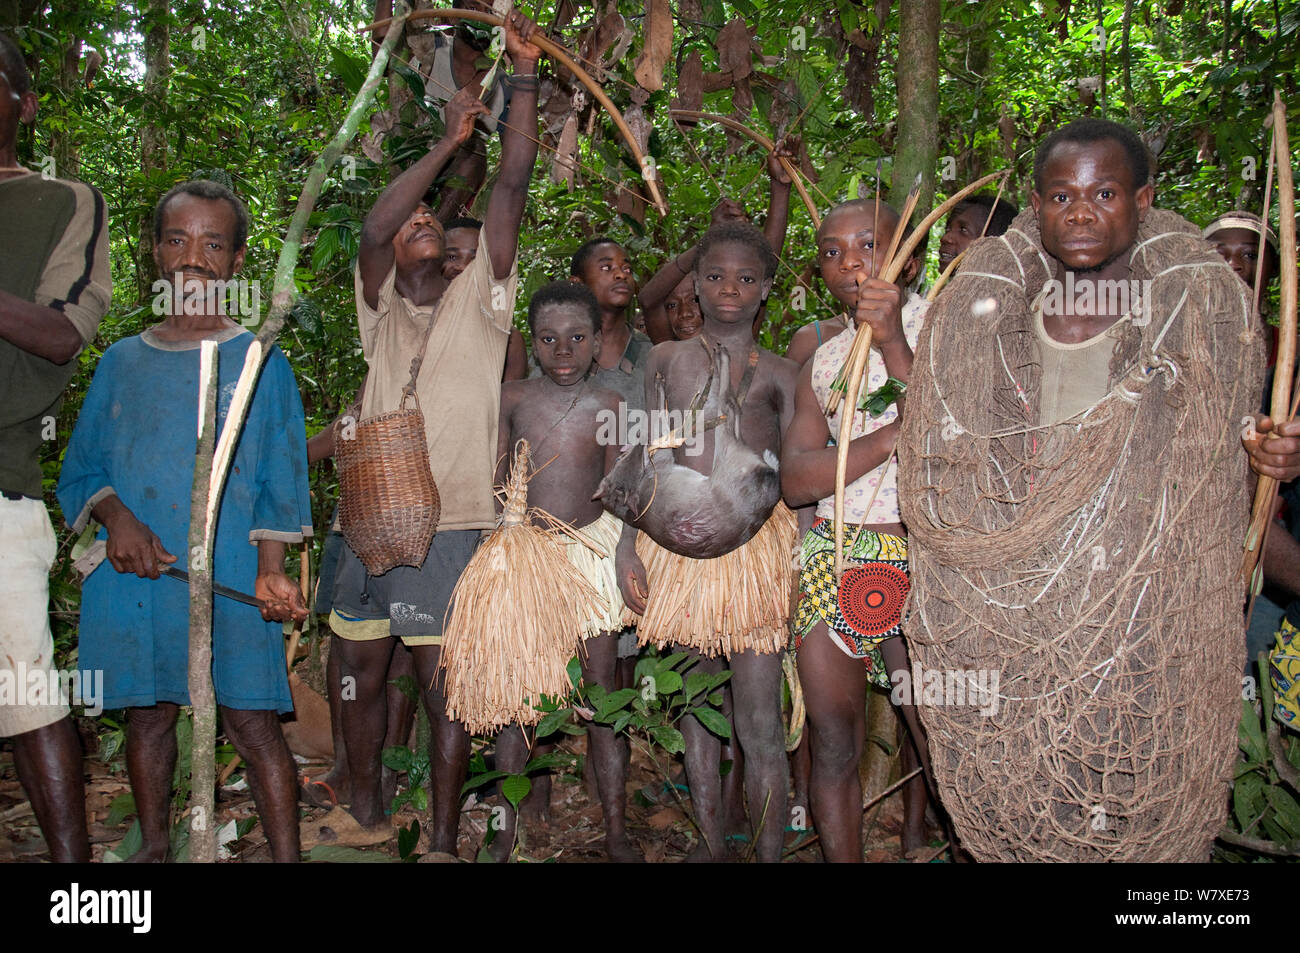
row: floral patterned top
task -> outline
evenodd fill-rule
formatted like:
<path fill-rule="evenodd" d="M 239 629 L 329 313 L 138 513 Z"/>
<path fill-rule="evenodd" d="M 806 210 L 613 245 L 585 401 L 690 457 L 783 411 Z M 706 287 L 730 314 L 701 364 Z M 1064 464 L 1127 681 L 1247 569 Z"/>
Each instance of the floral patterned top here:
<path fill-rule="evenodd" d="M 898 522 L 897 459 L 892 455 L 883 465 L 865 474 L 847 486 L 845 496 L 845 522 L 851 524 L 882 524 Z M 812 388 L 820 406 L 824 409 L 827 404 L 831 386 L 850 353 L 856 333 L 842 332 L 821 345 L 815 353 L 811 375 Z M 905 337 L 911 347 L 915 349 L 928 304 L 924 298 L 909 291 L 902 307 L 902 324 Z M 897 404 L 890 404 L 878 418 L 861 411 L 854 416 L 851 434 L 855 438 L 884 427 L 897 418 Z M 868 393 L 883 386 L 888 378 L 884 360 L 877 349 L 871 348 L 863 391 Z M 834 519 L 834 494 L 819 501 L 816 512 L 818 517 Z M 842 401 L 839 410 L 827 419 L 832 439 L 838 437 L 841 413 L 850 402 Z"/>

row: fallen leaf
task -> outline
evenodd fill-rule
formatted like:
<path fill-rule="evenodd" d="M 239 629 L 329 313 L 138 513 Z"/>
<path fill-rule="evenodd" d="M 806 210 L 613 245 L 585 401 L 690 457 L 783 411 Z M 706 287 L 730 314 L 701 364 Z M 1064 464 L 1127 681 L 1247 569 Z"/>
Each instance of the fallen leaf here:
<path fill-rule="evenodd" d="M 675 807 L 663 807 L 648 816 L 646 822 L 653 830 L 664 830 L 686 819 L 682 811 Z"/>

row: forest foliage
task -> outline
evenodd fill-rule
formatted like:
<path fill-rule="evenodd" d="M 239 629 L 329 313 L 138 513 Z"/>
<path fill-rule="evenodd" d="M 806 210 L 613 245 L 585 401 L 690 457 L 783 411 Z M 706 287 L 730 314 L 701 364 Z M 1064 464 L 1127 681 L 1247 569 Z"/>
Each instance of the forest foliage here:
<path fill-rule="evenodd" d="M 621 111 L 634 118 L 659 171 L 670 210 L 666 217 L 627 196 L 640 172 L 607 116 L 587 102 L 577 113 L 577 171 L 571 182 L 553 180 L 554 152 L 570 109 L 571 80 L 543 65 L 544 95 L 560 86 L 544 115 L 543 144 L 521 233 L 519 327 L 530 291 L 567 273 L 569 256 L 585 238 L 606 233 L 626 244 L 642 282 L 700 233 L 720 196 L 738 198 L 758 217 L 766 206 L 767 175 L 762 150 L 715 125 L 677 126 L 667 114 L 673 104 L 735 116 L 771 138 L 798 133 L 821 212 L 841 200 L 874 194 L 877 158 L 888 194 L 899 143 L 898 78 L 910 70 L 938 70 L 936 177 L 939 198 L 990 170 L 1011 169 L 1007 195 L 1025 206 L 1035 145 L 1053 127 L 1084 114 L 1133 124 L 1157 157 L 1156 203 L 1203 224 L 1228 207 L 1259 208 L 1268 138 L 1263 123 L 1276 88 L 1297 114 L 1300 4 L 1297 0 L 1174 0 L 1150 3 L 1001 0 L 941 2 L 938 63 L 900 61 L 898 30 L 904 0 L 562 0 L 557 4 L 521 3 L 564 47 L 579 53 Z M 104 193 L 110 216 L 114 303 L 93 345 L 87 348 L 46 455 L 47 499 L 58 520 L 52 491 L 63 449 L 95 365 L 108 345 L 153 323 L 148 230 L 155 201 L 173 184 L 196 176 L 228 183 L 249 205 L 253 225 L 243 277 L 261 281 L 266 308 L 279 247 L 306 175 L 365 76 L 372 44 L 357 28 L 373 19 L 374 7 L 363 0 L 125 0 L 17 0 L 0 6 L 0 29 L 14 36 L 28 57 L 41 103 L 37 124 L 21 133 L 19 159 L 32 168 L 89 182 Z M 408 49 L 400 53 L 379 102 L 398 128 L 368 130 L 324 185 L 296 274 L 301 300 L 279 340 L 299 379 L 310 434 L 330 422 L 349 404 L 365 373 L 355 323 L 352 275 L 363 218 L 394 172 L 428 146 L 440 128 L 436 113 L 422 104 Z M 796 197 L 763 342 L 781 349 L 797 325 L 831 314 L 829 296 L 811 276 L 813 228 Z M 62 650 L 73 651 L 77 594 L 64 572 L 53 588 Z M 323 531 L 338 493 L 328 465 L 313 472 L 315 525 Z"/>

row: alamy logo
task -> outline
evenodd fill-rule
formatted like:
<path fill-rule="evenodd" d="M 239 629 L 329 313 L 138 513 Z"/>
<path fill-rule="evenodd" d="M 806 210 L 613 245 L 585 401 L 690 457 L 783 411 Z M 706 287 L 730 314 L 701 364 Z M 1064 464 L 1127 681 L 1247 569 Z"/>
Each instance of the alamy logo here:
<path fill-rule="evenodd" d="M 151 891 L 147 889 L 119 890 L 82 890 L 77 882 L 73 882 L 68 890 L 57 890 L 51 893 L 50 923 L 55 924 L 129 924 L 135 933 L 148 933 L 151 928 Z"/>
<path fill-rule="evenodd" d="M 1043 314 L 1057 316 L 1132 315 L 1132 324 L 1142 328 L 1151 322 L 1150 280 L 1084 279 L 1076 282 L 1074 273 L 1067 271 L 1063 282 L 1052 278 L 1046 283 L 1042 299 Z"/>
<path fill-rule="evenodd" d="M 86 716 L 96 717 L 103 713 L 103 669 L 62 671 L 40 667 L 28 668 L 25 661 L 19 660 L 12 669 L 0 670 L 0 708 L 7 705 L 42 706 L 57 704 L 84 706 Z"/>
<path fill-rule="evenodd" d="M 918 663 L 913 663 L 911 671 L 900 669 L 890 673 L 892 685 L 891 700 L 895 705 L 908 704 L 917 706 L 978 707 L 980 715 L 989 716 L 996 715 L 999 705 L 1000 672 L 996 670 L 947 670 L 925 669 Z"/>
<path fill-rule="evenodd" d="M 178 271 L 170 278 L 159 278 L 150 286 L 153 297 L 151 308 L 154 316 L 210 314 L 214 309 L 216 314 L 235 318 L 245 327 L 256 327 L 261 321 L 261 301 L 260 282 L 256 280 L 233 279 L 223 280 L 186 277 Z"/>
<path fill-rule="evenodd" d="M 617 413 L 606 408 L 596 414 L 597 427 L 596 438 L 598 445 L 605 446 L 613 445 L 623 448 L 635 445 L 668 448 L 682 447 L 687 456 L 696 456 L 703 452 L 703 441 L 706 428 L 703 415 L 675 410 L 645 411 L 630 407 L 624 402 L 620 402 Z"/>

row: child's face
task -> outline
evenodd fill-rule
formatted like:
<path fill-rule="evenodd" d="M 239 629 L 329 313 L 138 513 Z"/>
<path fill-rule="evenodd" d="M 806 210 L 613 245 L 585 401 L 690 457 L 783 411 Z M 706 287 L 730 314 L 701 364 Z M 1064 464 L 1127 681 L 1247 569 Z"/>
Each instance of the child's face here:
<path fill-rule="evenodd" d="M 1044 167 L 1040 185 L 1030 195 L 1038 220 L 1044 249 L 1071 271 L 1100 272 L 1120 260 L 1136 240 L 1139 224 L 1151 203 L 1153 191 L 1148 183 L 1134 183 L 1123 146 L 1117 141 L 1106 139 L 1088 143 L 1062 142 L 1052 150 Z"/>
<path fill-rule="evenodd" d="M 857 306 L 859 282 L 866 277 L 876 277 L 883 268 L 885 255 L 897 223 L 882 214 L 881 229 L 876 229 L 874 209 L 849 205 L 832 211 L 823 221 L 817 240 L 819 271 L 828 289 L 841 304 L 851 308 Z"/>
<path fill-rule="evenodd" d="M 443 276 L 448 282 L 463 272 L 476 257 L 479 233 L 477 229 L 461 227 L 445 231 L 445 251 L 442 267 Z"/>
<path fill-rule="evenodd" d="M 542 370 L 552 381 L 561 386 L 570 386 L 584 380 L 599 352 L 600 336 L 587 309 L 577 303 L 556 303 L 542 308 L 535 317 L 533 331 L 533 347 L 536 358 Z"/>
<path fill-rule="evenodd" d="M 625 250 L 616 243 L 607 243 L 597 247 L 586 261 L 581 280 L 594 294 L 601 309 L 605 311 L 618 311 L 626 308 L 631 301 L 634 289 L 632 268 Z"/>
<path fill-rule="evenodd" d="M 1208 236 L 1207 240 L 1232 268 L 1235 273 L 1252 289 L 1255 285 L 1255 275 L 1259 257 L 1260 235 L 1256 232 L 1242 228 L 1228 228 L 1219 230 Z M 1266 250 L 1264 263 L 1261 275 L 1262 284 L 1267 287 L 1272 278 L 1272 263 Z"/>
<path fill-rule="evenodd" d="M 684 340 L 696 336 L 702 330 L 703 318 L 695 296 L 694 279 L 692 275 L 683 278 L 664 301 L 665 313 L 675 338 L 679 340 Z"/>
<path fill-rule="evenodd" d="M 941 271 L 946 270 L 950 263 L 981 235 L 990 212 L 980 205 L 970 205 L 950 217 L 939 243 L 939 267 Z"/>
<path fill-rule="evenodd" d="M 740 323 L 749 328 L 771 288 L 772 279 L 765 276 L 763 263 L 758 253 L 746 244 L 734 242 L 713 245 L 697 262 L 694 278 L 696 295 L 703 318 L 729 325 Z"/>

